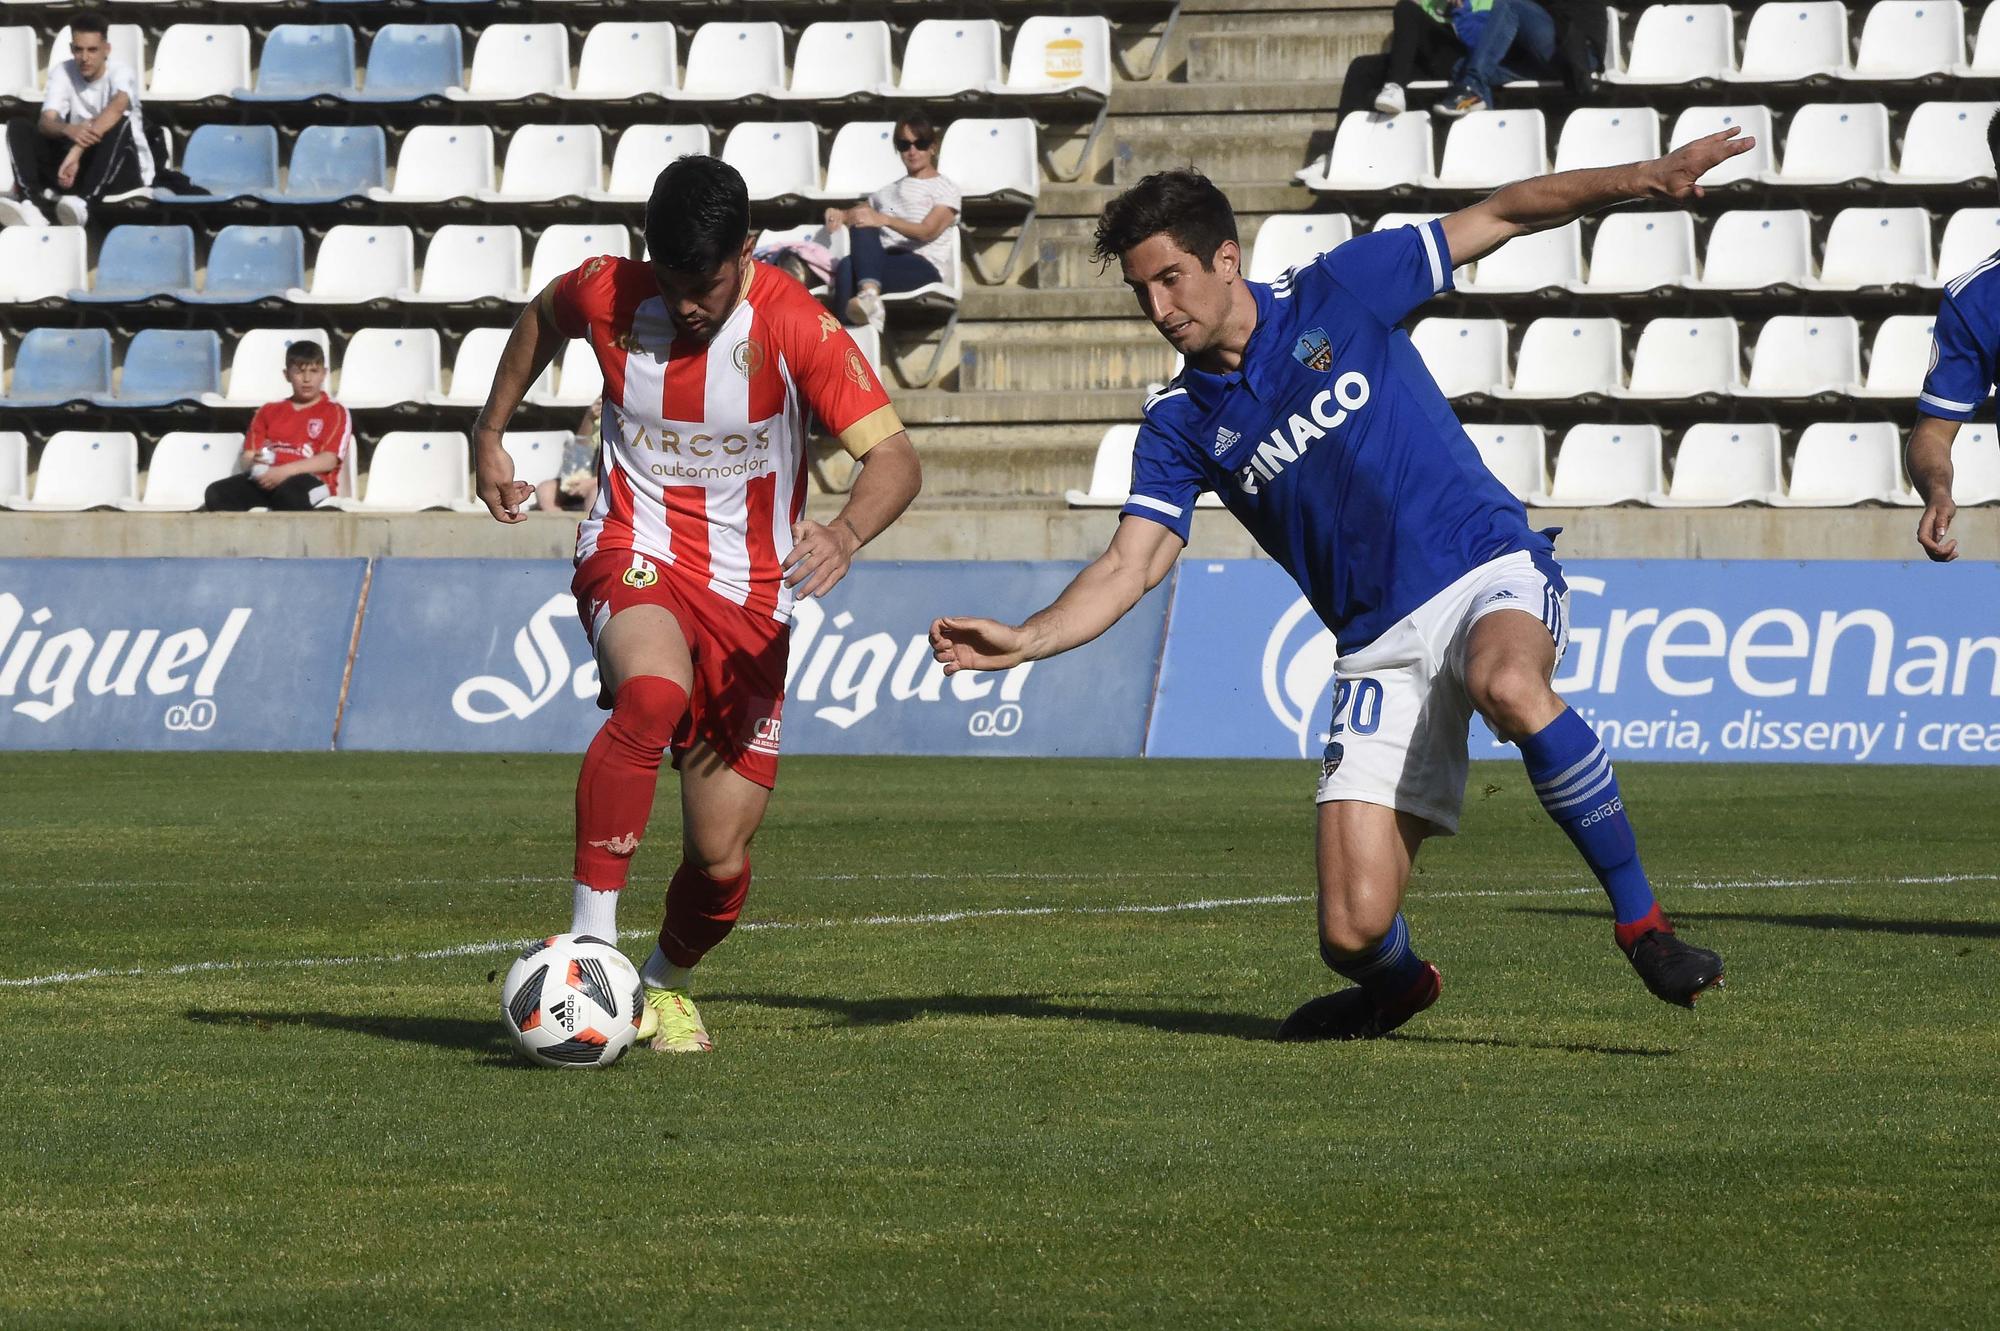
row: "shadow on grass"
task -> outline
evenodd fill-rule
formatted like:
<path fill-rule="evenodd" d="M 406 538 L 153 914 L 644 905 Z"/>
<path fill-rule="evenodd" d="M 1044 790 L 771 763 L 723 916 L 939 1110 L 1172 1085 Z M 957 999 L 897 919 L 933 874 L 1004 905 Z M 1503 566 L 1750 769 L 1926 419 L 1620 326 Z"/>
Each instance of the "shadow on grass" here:
<path fill-rule="evenodd" d="M 1670 915 L 1678 925 L 1706 922 L 1740 922 L 1832 931 L 1868 932 L 1893 935 L 1985 940 L 2000 939 L 2000 921 L 1931 921 L 1882 918 L 1820 913 L 1809 914 L 1671 910 Z M 1604 919 L 1604 911 L 1575 908 L 1518 906 L 1512 908 L 1515 912 Z"/>
<path fill-rule="evenodd" d="M 192 1009 L 185 1014 L 189 1021 L 212 1026 L 241 1028 L 264 1032 L 283 1027 L 306 1027 L 363 1034 L 382 1039 L 485 1054 L 510 1064 L 518 1063 L 497 1017 L 483 1021 L 462 1018 L 379 1015 L 363 1016 L 322 1012 L 229 1011 Z"/>
<path fill-rule="evenodd" d="M 1677 1056 L 1680 1051 L 1668 1048 L 1619 1046 L 1577 1042 L 1471 1036 L 1450 1036 L 1402 1031 L 1386 1037 L 1397 1042 L 1443 1044 L 1614 1056 L 1660 1058 Z"/>
<path fill-rule="evenodd" d="M 1211 1035 L 1253 1041 L 1274 1041 L 1278 1022 L 1273 1016 L 1204 1010 L 1137 1008 L 1060 1002 L 1034 995 L 969 995 L 957 994 L 895 998 L 851 998 L 753 993 L 715 993 L 701 995 L 702 1002 L 733 1002 L 762 1007 L 823 1012 L 852 1027 L 899 1024 L 930 1015 L 1033 1018 L 1110 1022 L 1177 1034 Z"/>

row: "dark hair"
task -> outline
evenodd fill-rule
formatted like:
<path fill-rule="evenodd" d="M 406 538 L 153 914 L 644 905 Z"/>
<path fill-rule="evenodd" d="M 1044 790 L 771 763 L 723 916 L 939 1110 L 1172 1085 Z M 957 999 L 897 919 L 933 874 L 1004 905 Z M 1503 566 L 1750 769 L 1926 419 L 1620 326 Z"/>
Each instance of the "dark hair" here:
<path fill-rule="evenodd" d="M 1992 163 L 1996 168 L 2000 168 L 2000 110 L 1996 112 L 1989 124 L 1986 136 Z"/>
<path fill-rule="evenodd" d="M 73 17 L 69 24 L 72 37 L 79 33 L 91 33 L 108 38 L 108 24 L 101 14 L 94 12 L 84 12 Z"/>
<path fill-rule="evenodd" d="M 303 339 L 290 343 L 286 348 L 285 363 L 288 367 L 299 364 L 325 364 L 325 353 L 319 342 L 313 340 Z"/>
<path fill-rule="evenodd" d="M 750 230 L 747 186 L 736 168 L 712 156 L 688 155 L 671 162 L 658 175 L 646 208 L 644 232 L 653 263 L 669 270 L 689 274 L 711 274 L 739 251 Z"/>
<path fill-rule="evenodd" d="M 1095 233 L 1095 255 L 1101 262 L 1110 263 L 1154 235 L 1165 233 L 1182 249 L 1197 258 L 1205 269 L 1212 268 L 1215 254 L 1224 242 L 1239 240 L 1235 218 L 1228 200 L 1208 178 L 1190 168 L 1151 174 L 1113 200 L 1103 209 Z"/>
<path fill-rule="evenodd" d="M 911 131 L 912 138 L 928 138 L 935 149 L 938 145 L 938 133 L 933 123 L 922 110 L 913 109 L 900 116 L 895 122 L 892 131 L 892 138 L 897 132 L 906 128 Z"/>

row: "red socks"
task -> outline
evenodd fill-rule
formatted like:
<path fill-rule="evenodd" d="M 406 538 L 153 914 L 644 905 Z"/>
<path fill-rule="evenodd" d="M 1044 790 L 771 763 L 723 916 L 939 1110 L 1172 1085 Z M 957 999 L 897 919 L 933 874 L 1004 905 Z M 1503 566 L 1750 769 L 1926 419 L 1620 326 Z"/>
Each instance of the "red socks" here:
<path fill-rule="evenodd" d="M 1670 934 L 1674 932 L 1672 925 L 1656 901 L 1650 911 L 1639 919 L 1630 922 L 1614 924 L 1615 937 L 1620 948 L 1629 954 L 1634 944 L 1648 932 L 1656 930 Z"/>
<path fill-rule="evenodd" d="M 686 711 L 689 702 L 685 689 L 662 676 L 637 676 L 622 684 L 615 695 L 613 712 L 588 747 L 579 776 L 576 795 L 575 879 L 598 891 L 614 891 L 624 888 L 631 858 L 640 844 L 651 812 L 663 755 Z"/>
<path fill-rule="evenodd" d="M 751 866 L 747 856 L 740 871 L 734 878 L 718 879 L 683 861 L 670 882 L 666 896 L 665 919 L 658 938 L 661 953 L 675 966 L 692 967 L 731 932 L 746 899 L 751 877 Z"/>

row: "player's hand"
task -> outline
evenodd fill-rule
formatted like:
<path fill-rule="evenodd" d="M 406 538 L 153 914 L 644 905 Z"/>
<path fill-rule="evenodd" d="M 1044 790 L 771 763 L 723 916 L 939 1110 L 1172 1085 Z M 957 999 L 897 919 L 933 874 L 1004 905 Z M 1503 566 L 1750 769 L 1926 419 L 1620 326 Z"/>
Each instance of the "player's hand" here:
<path fill-rule="evenodd" d="M 1739 124 L 1692 141 L 1647 165 L 1651 171 L 1648 193 L 1652 197 L 1672 200 L 1701 199 L 1706 193 L 1698 182 L 1702 176 L 1723 162 L 1755 147 L 1757 140 L 1752 136 L 1737 137 L 1743 131 Z"/>
<path fill-rule="evenodd" d="M 844 578 L 861 543 L 858 535 L 845 520 L 837 518 L 832 525 L 824 525 L 805 518 L 795 523 L 791 529 L 795 544 L 782 566 L 785 583 L 799 596 L 823 596 Z"/>
<path fill-rule="evenodd" d="M 514 478 L 514 464 L 496 435 L 489 441 L 482 441 L 478 449 L 476 465 L 476 493 L 495 519 L 505 525 L 526 521 L 522 506 L 533 492 L 533 487 Z"/>
<path fill-rule="evenodd" d="M 963 670 L 1007 670 L 1027 659 L 1027 635 L 1019 628 L 990 619 L 970 617 L 944 617 L 934 620 L 930 632 L 930 643 L 935 658 L 949 676 Z"/>
<path fill-rule="evenodd" d="M 1957 541 L 1948 535 L 1950 526 L 1955 516 L 1957 506 L 1948 495 L 1931 501 L 1924 510 L 1918 528 L 1918 540 L 1928 557 L 1935 562 L 1950 562 L 1958 558 Z"/>

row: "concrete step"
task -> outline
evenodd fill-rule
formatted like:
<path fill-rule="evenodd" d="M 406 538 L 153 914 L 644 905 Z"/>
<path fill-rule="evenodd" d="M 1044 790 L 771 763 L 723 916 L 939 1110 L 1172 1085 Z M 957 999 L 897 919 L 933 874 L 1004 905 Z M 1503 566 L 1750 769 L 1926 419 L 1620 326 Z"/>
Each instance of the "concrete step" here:
<path fill-rule="evenodd" d="M 1086 485 L 1103 426 L 1042 425 L 1031 426 L 959 428 L 944 426 L 918 427 L 915 437 L 924 468 L 924 495 L 936 501 L 945 497 L 982 496 L 1020 501 L 1024 496 L 1059 497 L 1068 489 Z"/>
<path fill-rule="evenodd" d="M 1312 112 L 1330 126 L 1338 105 L 1339 79 L 1328 81 L 1293 81 L 1226 83 L 1188 83 L 1159 80 L 1125 85 L 1114 102 L 1114 125 L 1118 115 L 1149 115 L 1174 114 L 1224 116 L 1240 113 Z"/>
<path fill-rule="evenodd" d="M 990 326 L 965 332 L 960 339 L 960 365 L 957 390 L 962 393 L 1041 391 L 1062 392 L 1122 388 L 1138 391 L 1167 379 L 1172 373 L 1173 349 L 1148 326 L 1135 320 L 1094 321 L 1087 326 L 1031 323 Z"/>
<path fill-rule="evenodd" d="M 1268 116 L 1236 118 L 1234 125 L 1207 117 L 1133 117 L 1133 125 L 1120 127 L 1114 146 L 1110 184 L 1128 187 L 1152 172 L 1192 167 L 1227 188 L 1234 185 L 1282 185 L 1312 159 L 1316 135 L 1326 135 L 1325 119 L 1296 113 L 1278 113 Z"/>
<path fill-rule="evenodd" d="M 1313 210 L 1314 196 L 1305 187 L 1291 180 L 1288 171 L 1283 177 L 1259 182 L 1225 181 L 1230 200 L 1239 216 Z M 1094 220 L 1108 203 L 1124 190 L 1124 185 L 1095 183 L 1044 186 L 1041 196 L 1042 219 L 1085 217 Z M 1308 153 L 1302 157 L 1300 166 L 1312 157 Z M 1188 162 L 1184 159 L 1171 165 L 1186 166 Z"/>
<path fill-rule="evenodd" d="M 900 393 L 896 399 L 897 410 L 904 422 L 912 427 L 934 424 L 1022 424 L 1047 422 L 1057 424 L 1135 422 L 1139 419 L 1143 395 L 1136 388 L 1034 392 L 1030 391 L 991 391 L 971 392 L 931 389 Z"/>
<path fill-rule="evenodd" d="M 1339 83 L 1353 57 L 1381 50 L 1390 31 L 1386 15 L 1329 14 L 1309 24 L 1285 25 L 1291 30 L 1278 30 L 1278 25 L 1260 23 L 1256 31 L 1215 32 L 1189 38 L 1185 79 L 1190 85 L 1301 82 L 1325 87 L 1336 100 Z"/>
<path fill-rule="evenodd" d="M 1132 320 L 1138 317 L 1135 303 L 1129 292 L 1113 277 L 1091 278 L 1095 285 L 1084 287 L 968 289 L 962 308 L 964 319 L 991 322 L 1034 320 Z"/>

